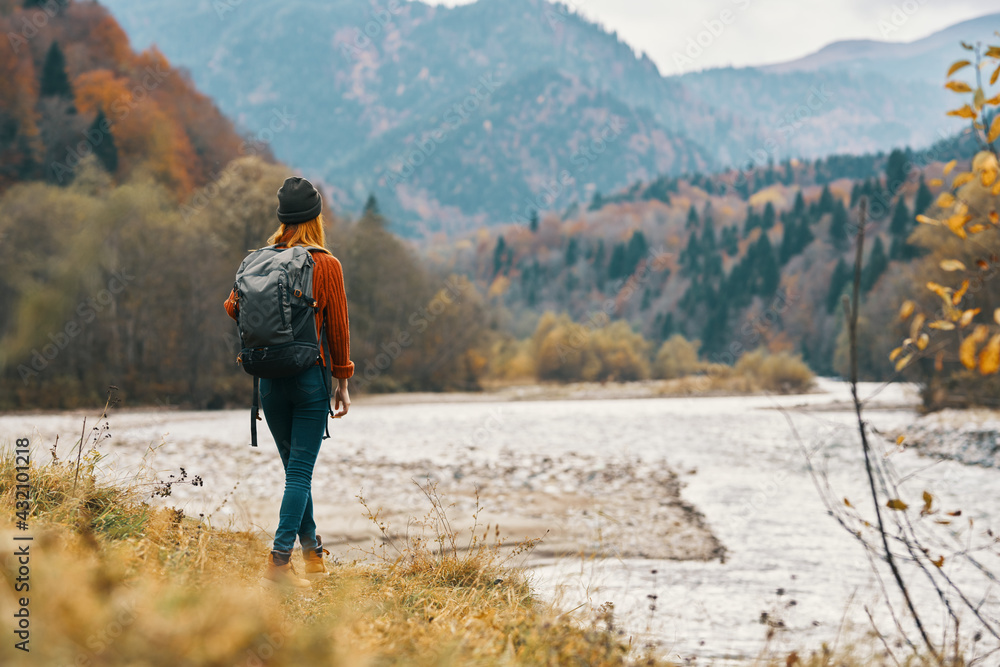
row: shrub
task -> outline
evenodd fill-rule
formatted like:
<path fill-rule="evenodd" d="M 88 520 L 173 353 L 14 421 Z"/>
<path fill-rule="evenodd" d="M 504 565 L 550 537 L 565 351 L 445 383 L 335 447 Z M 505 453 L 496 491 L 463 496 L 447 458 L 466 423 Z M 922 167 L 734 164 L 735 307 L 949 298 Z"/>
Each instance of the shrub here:
<path fill-rule="evenodd" d="M 654 377 L 661 379 L 673 379 L 690 375 L 700 370 L 702 366 L 698 358 L 699 341 L 690 342 L 679 334 L 675 334 L 662 344 L 657 353 L 653 366 Z"/>
<path fill-rule="evenodd" d="M 785 393 L 796 393 L 806 391 L 812 387 L 814 380 L 814 374 L 798 355 L 782 352 L 771 354 L 758 347 L 757 350 L 743 354 L 735 365 L 735 373 L 752 378 L 761 389 Z"/>

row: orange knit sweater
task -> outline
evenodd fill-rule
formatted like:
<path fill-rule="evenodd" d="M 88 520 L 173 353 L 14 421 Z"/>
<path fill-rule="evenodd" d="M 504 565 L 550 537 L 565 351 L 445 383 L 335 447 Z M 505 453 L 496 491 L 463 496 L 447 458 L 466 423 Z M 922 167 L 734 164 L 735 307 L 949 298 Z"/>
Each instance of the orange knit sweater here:
<path fill-rule="evenodd" d="M 318 250 L 311 250 L 315 265 L 313 279 L 313 296 L 320 306 L 316 316 L 317 335 L 319 336 L 321 326 L 325 323 L 333 376 L 337 378 L 350 378 L 354 371 L 354 364 L 350 359 L 350 340 L 347 302 L 341 263 L 335 257 Z M 224 306 L 231 318 L 235 319 L 239 308 L 234 290 L 225 302 Z M 326 352 L 321 346 L 321 355 L 324 365 L 326 362 Z"/>

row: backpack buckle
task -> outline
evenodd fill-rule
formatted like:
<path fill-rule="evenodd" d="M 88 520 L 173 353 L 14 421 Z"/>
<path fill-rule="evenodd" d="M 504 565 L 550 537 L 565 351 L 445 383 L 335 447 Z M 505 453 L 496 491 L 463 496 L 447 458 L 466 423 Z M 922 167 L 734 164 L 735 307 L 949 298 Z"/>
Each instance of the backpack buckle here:
<path fill-rule="evenodd" d="M 303 294 L 302 294 L 301 290 L 297 289 L 293 291 L 296 298 L 302 298 Z"/>

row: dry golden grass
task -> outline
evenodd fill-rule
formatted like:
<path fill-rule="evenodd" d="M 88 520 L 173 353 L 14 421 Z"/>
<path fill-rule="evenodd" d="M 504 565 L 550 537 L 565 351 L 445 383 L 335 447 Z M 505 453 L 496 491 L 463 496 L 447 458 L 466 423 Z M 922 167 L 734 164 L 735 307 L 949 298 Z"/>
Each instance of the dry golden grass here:
<path fill-rule="evenodd" d="M 214 529 L 170 509 L 152 509 L 143 501 L 150 489 L 141 485 L 104 485 L 97 481 L 96 454 L 82 464 L 75 488 L 76 462 L 32 465 L 31 567 L 30 592 L 14 593 L 17 566 L 5 547 L 0 563 L 5 585 L 0 587 L 0 615 L 10 620 L 19 596 L 30 595 L 31 654 L 15 650 L 12 641 L 0 642 L 0 664 L 59 665 L 436 665 L 661 665 L 667 663 L 628 652 L 627 638 L 607 628 L 607 619 L 581 619 L 557 612 L 535 599 L 521 571 L 507 564 L 498 547 L 478 537 L 468 550 L 449 548 L 455 533 L 439 532 L 437 548 L 415 540 L 401 546 L 391 559 L 334 564 L 332 575 L 305 592 L 276 592 L 259 586 L 268 546 L 254 534 Z M 12 544 L 14 462 L 9 449 L 0 458 L 0 505 L 4 545 Z"/>

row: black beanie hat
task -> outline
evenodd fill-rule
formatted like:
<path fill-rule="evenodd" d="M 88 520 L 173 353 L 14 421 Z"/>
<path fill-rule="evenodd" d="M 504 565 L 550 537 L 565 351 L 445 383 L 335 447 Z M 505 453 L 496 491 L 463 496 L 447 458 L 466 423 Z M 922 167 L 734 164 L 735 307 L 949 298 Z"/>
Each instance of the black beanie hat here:
<path fill-rule="evenodd" d="M 319 192 L 309 181 L 300 177 L 291 177 L 286 179 L 284 183 L 277 193 L 279 204 L 277 211 L 278 220 L 284 224 L 297 224 L 310 221 L 318 216 L 322 209 L 322 201 Z"/>

